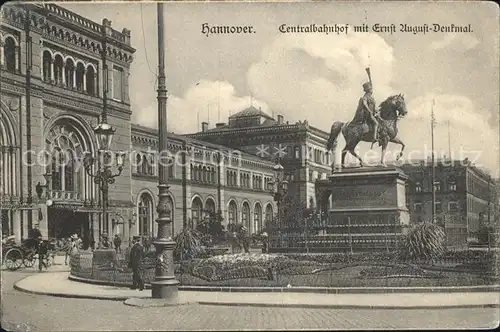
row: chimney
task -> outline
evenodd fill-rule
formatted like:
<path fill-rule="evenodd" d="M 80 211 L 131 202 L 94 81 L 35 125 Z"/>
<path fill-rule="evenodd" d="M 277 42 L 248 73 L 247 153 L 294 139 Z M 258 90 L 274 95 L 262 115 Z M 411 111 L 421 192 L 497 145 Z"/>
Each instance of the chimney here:
<path fill-rule="evenodd" d="M 284 119 L 283 115 L 279 114 L 278 113 L 277 118 L 278 124 L 283 124 L 284 120 Z"/>
<path fill-rule="evenodd" d="M 202 122 L 202 132 L 203 132 L 207 131 L 208 127 L 208 122 Z"/>
<path fill-rule="evenodd" d="M 221 123 L 216 123 L 216 128 L 220 128 L 226 125 L 225 124 L 224 122 L 219 122 Z"/>

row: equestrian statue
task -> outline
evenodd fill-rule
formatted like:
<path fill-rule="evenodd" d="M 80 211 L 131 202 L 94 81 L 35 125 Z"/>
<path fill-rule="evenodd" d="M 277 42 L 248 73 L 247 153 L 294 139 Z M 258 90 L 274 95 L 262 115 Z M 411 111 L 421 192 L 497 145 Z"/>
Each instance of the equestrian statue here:
<path fill-rule="evenodd" d="M 407 113 L 406 105 L 402 94 L 390 96 L 382 103 L 377 111 L 375 101 L 372 95 L 373 91 L 373 86 L 370 72 L 370 68 L 365 68 L 370 80 L 362 85 L 365 93 L 360 99 L 358 105 L 355 115 L 352 121 L 346 123 L 338 121 L 332 125 L 330 135 L 326 145 L 328 151 L 334 149 L 337 143 L 338 136 L 341 131 L 347 143 L 342 151 L 341 168 L 345 168 L 345 158 L 348 151 L 360 161 L 360 167 L 364 166 L 361 158 L 355 151 L 356 146 L 362 141 L 372 143 L 372 149 L 374 143 L 378 143 L 382 148 L 381 165 L 386 166 L 385 161 L 385 154 L 389 142 L 401 145 L 401 150 L 397 157 L 397 161 L 402 156 L 405 145 L 398 137 L 398 123 L 400 118 L 404 117 Z"/>

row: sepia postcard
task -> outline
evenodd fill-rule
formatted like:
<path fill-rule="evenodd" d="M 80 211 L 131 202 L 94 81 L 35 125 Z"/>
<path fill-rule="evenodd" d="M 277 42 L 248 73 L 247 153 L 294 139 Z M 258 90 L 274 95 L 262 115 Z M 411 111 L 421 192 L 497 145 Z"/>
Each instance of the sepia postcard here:
<path fill-rule="evenodd" d="M 480 329 L 498 327 L 500 318 L 500 154 L 499 5 L 485 1 L 84 1 L 3 3 L 0 13 L 0 113 L 1 327 L 8 331 L 93 331 Z"/>

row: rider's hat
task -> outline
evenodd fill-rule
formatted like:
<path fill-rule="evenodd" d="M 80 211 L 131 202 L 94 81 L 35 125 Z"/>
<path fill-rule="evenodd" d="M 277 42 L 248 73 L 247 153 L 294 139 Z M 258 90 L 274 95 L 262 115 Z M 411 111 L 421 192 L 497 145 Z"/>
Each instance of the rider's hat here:
<path fill-rule="evenodd" d="M 367 82 L 362 85 L 362 86 L 364 90 L 371 88 L 372 88 L 372 84 L 369 82 Z"/>

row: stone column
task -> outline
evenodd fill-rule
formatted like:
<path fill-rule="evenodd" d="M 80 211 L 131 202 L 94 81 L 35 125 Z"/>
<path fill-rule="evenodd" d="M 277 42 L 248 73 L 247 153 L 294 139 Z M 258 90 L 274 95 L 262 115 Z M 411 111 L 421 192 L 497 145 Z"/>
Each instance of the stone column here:
<path fill-rule="evenodd" d="M 5 45 L 4 41 L 0 41 L 0 67 L 3 67 L 4 65 L 4 45 Z"/>
<path fill-rule="evenodd" d="M 17 157 L 16 159 L 18 149 L 16 148 L 12 148 L 11 159 L 11 172 L 12 176 L 11 181 L 10 180 L 12 190 L 11 191 L 13 195 L 18 195 L 17 184 L 16 177 L 17 176 L 15 175 L 19 173 L 14 171 L 16 169 L 17 165 Z"/>
<path fill-rule="evenodd" d="M 3 157 L 2 156 L 3 162 L 2 171 L 5 170 L 6 172 L 2 175 L 3 181 L 4 186 L 3 186 L 2 190 L 7 196 L 9 193 L 10 182 L 9 179 L 9 173 L 11 177 L 15 175 L 12 172 L 11 164 L 9 160 L 8 155 L 7 148 L 4 148 L 2 153 Z"/>
<path fill-rule="evenodd" d="M 17 73 L 20 69 L 19 68 L 20 63 L 19 65 L 20 46 L 16 46 L 15 49 L 15 69 Z"/>
<path fill-rule="evenodd" d="M 99 214 L 94 212 L 93 211 L 90 215 L 92 225 L 92 229 L 91 230 L 93 233 L 93 239 L 95 242 L 94 246 L 97 248 L 99 243 L 100 238 L 99 237 Z"/>
<path fill-rule="evenodd" d="M 48 239 L 48 212 L 47 205 L 45 204 L 39 204 L 39 208 L 41 209 L 42 216 L 42 220 L 38 220 L 38 210 L 35 217 L 34 215 L 36 221 L 39 225 L 39 228 L 41 232 L 44 239 Z"/>
<path fill-rule="evenodd" d="M 98 80 L 97 73 L 94 73 L 94 95 L 98 97 L 99 95 L 98 84 Z"/>
<path fill-rule="evenodd" d="M 73 73 L 72 77 L 73 75 L 73 81 L 72 88 L 75 89 L 76 89 L 76 67 L 74 67 L 73 70 L 72 75 Z"/>
<path fill-rule="evenodd" d="M 50 81 L 53 85 L 55 83 L 54 68 L 54 61 L 56 60 L 52 59 L 50 61 Z"/>
<path fill-rule="evenodd" d="M 83 75 L 83 90 L 85 94 L 87 91 L 86 82 L 86 78 L 87 70 L 88 69 L 84 68 Z"/>
<path fill-rule="evenodd" d="M 28 213 L 32 212 L 28 210 L 21 210 L 20 213 L 22 214 L 23 218 L 23 223 L 22 227 L 23 231 L 22 230 L 23 236 L 23 237 L 25 240 L 28 236 Z"/>
<path fill-rule="evenodd" d="M 61 69 L 62 73 L 62 82 L 63 86 L 66 86 L 66 63 L 63 63 L 63 65 Z"/>
<path fill-rule="evenodd" d="M 19 210 L 13 210 L 12 212 L 12 216 L 13 232 L 15 236 L 15 239 L 16 243 L 20 243 L 21 241 L 21 232 L 20 217 L 21 211 Z"/>

